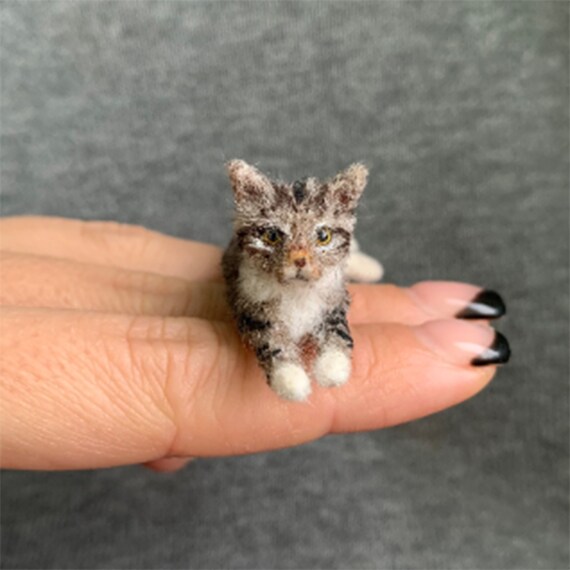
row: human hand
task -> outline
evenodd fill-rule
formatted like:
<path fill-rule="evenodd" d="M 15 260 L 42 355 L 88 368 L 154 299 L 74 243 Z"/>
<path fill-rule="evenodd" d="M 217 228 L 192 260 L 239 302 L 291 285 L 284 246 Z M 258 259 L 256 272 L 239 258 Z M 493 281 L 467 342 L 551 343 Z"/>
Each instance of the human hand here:
<path fill-rule="evenodd" d="M 349 317 L 355 343 L 353 374 L 347 385 L 334 389 L 316 388 L 307 404 L 282 401 L 268 388 L 254 356 L 241 345 L 225 304 L 219 266 L 221 251 L 213 246 L 177 239 L 136 227 L 103 222 L 84 222 L 55 218 L 25 217 L 0 219 L 0 238 L 2 327 L 0 338 L 2 361 L 0 388 L 1 466 L 9 469 L 89 469 L 139 463 L 164 471 L 180 467 L 188 457 L 244 454 L 302 444 L 328 434 L 383 428 L 422 417 L 458 403 L 474 395 L 490 381 L 498 363 L 508 360 L 508 344 L 481 319 L 471 323 L 454 318 L 461 311 L 469 318 L 486 319 L 503 315 L 501 298 L 470 285 L 429 281 L 406 289 L 388 285 L 350 285 L 353 300 Z"/>

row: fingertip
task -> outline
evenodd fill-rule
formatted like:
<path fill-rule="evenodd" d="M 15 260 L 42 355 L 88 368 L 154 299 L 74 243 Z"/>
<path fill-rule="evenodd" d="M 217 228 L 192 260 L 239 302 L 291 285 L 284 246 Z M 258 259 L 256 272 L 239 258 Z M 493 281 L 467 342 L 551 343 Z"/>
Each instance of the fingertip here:
<path fill-rule="evenodd" d="M 489 326 L 453 319 L 445 319 L 430 321 L 412 328 L 419 342 L 445 361 L 461 366 L 485 366 L 508 363 L 510 355 L 510 348 L 506 337 Z"/>
<path fill-rule="evenodd" d="M 460 282 L 446 281 L 423 281 L 413 285 L 406 290 L 408 294 L 426 313 L 438 317 L 454 317 L 459 319 L 486 320 L 498 319 L 506 314 L 506 306 L 502 297 L 495 291 L 475 285 Z"/>
<path fill-rule="evenodd" d="M 491 364 L 483 367 L 470 365 L 472 347 L 468 347 L 464 361 L 458 361 L 455 353 L 451 359 L 445 358 L 436 350 L 419 340 L 417 332 L 423 325 L 414 327 L 394 324 L 386 325 L 367 325 L 355 327 L 355 343 L 354 374 L 346 385 L 334 392 L 335 400 L 334 422 L 332 428 L 334 433 L 384 428 L 418 419 L 456 405 L 474 396 L 488 384 L 496 373 L 497 366 Z"/>

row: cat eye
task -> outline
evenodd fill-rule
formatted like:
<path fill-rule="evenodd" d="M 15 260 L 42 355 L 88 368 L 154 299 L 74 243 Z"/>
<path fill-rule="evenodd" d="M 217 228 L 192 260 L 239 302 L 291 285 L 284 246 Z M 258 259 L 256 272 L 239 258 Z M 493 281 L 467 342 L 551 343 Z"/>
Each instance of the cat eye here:
<path fill-rule="evenodd" d="M 330 243 L 332 239 L 332 232 L 330 228 L 326 227 L 322 227 L 317 230 L 317 245 L 324 246 Z"/>
<path fill-rule="evenodd" d="M 263 231 L 261 238 L 266 244 L 273 246 L 281 242 L 282 237 L 279 231 L 273 228 L 270 228 Z"/>

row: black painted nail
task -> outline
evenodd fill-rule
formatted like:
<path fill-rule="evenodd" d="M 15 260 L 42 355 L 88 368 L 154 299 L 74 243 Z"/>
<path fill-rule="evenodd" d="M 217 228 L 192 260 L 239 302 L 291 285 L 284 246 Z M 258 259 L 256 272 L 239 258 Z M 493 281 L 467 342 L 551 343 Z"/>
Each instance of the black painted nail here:
<path fill-rule="evenodd" d="M 511 352 L 509 344 L 505 336 L 504 336 L 499 332 L 495 332 L 495 337 L 492 345 L 488 348 L 480 355 L 472 360 L 471 363 L 474 366 L 483 366 L 495 364 L 503 364 L 508 362 L 510 358 Z"/>
<path fill-rule="evenodd" d="M 468 319 L 496 319 L 502 317 L 506 312 L 506 307 L 502 298 L 497 292 L 490 290 L 483 290 L 461 311 L 457 314 L 457 318 Z"/>

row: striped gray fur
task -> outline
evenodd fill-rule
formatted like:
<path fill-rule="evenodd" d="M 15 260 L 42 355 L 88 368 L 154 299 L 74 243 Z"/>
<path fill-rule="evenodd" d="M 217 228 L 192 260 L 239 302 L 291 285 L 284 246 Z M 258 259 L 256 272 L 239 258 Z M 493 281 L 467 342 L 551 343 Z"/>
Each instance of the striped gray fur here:
<path fill-rule="evenodd" d="M 344 281 L 343 268 L 348 255 L 355 222 L 355 208 L 366 183 L 367 169 L 358 163 L 328 180 L 320 181 L 313 177 L 302 178 L 291 184 L 273 180 L 243 161 L 235 160 L 227 164 L 235 202 L 234 234 L 222 260 L 229 304 L 244 343 L 253 350 L 271 385 L 275 368 L 281 363 L 292 363 L 303 367 L 311 376 L 313 361 L 328 350 L 340 351 L 350 359 L 353 343 L 347 319 L 349 300 Z"/>

